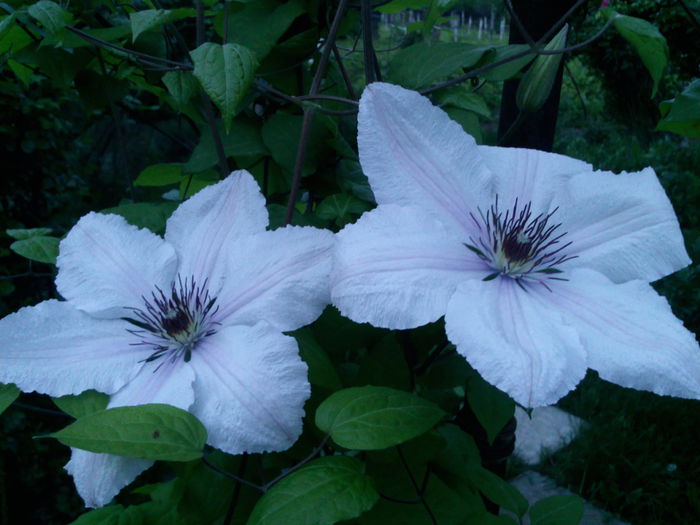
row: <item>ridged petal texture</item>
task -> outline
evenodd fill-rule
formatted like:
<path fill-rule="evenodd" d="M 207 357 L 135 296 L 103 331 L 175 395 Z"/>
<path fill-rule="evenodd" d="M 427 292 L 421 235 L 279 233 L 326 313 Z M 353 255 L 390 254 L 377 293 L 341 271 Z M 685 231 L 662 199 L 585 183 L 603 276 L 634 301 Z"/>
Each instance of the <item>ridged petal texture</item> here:
<path fill-rule="evenodd" d="M 334 238 L 330 232 L 308 227 L 289 227 L 267 232 L 268 218 L 265 201 L 252 175 L 241 170 L 206 188 L 180 205 L 168 221 L 165 239 L 128 224 L 120 216 L 91 213 L 79 220 L 60 245 L 57 286 L 66 301 L 49 300 L 0 319 L 0 381 L 17 384 L 21 389 L 61 396 L 93 389 L 110 394 L 109 408 L 163 402 L 194 413 L 206 425 L 210 444 L 231 453 L 281 451 L 291 446 L 301 433 L 304 404 L 310 394 L 306 364 L 300 359 L 296 339 L 282 334 L 314 321 L 329 302 L 329 278 Z M 70 462 L 66 466 L 87 506 L 103 506 L 153 462 L 74 449 Z M 174 343 L 184 333 L 175 322 L 179 311 L 165 305 L 169 301 L 195 309 L 183 296 L 194 294 L 200 301 L 194 312 L 205 316 L 202 332 L 186 348 Z"/>
<path fill-rule="evenodd" d="M 621 385 L 679 397 L 700 398 L 700 349 L 695 338 L 648 284 L 690 263 L 674 211 L 652 168 L 621 174 L 594 171 L 587 163 L 556 154 L 524 149 L 477 146 L 472 138 L 425 97 L 397 86 L 377 82 L 366 87 L 360 102 L 358 141 L 361 162 L 379 206 L 339 232 L 331 291 L 332 302 L 348 318 L 382 327 L 408 329 L 445 317 L 447 336 L 483 377 L 528 407 L 552 404 L 576 386 L 589 367 L 597 369 L 602 377 Z M 531 213 L 529 220 L 557 229 L 538 243 L 544 253 L 564 246 L 561 254 L 550 259 L 557 268 L 520 265 L 530 254 L 521 247 L 531 241 L 526 229 L 515 230 L 506 249 L 497 243 L 495 216 L 509 229 L 516 204 L 518 213 Z M 515 267 L 502 264 L 514 254 Z M 546 244 L 562 234 L 555 244 Z"/>

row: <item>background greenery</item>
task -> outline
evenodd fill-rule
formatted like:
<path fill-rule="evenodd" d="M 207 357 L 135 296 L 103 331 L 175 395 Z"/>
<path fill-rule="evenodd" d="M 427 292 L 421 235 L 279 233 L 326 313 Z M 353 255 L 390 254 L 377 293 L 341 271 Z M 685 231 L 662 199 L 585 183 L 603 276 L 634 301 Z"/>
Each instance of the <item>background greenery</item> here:
<path fill-rule="evenodd" d="M 158 230 L 176 203 L 160 196 L 179 199 L 217 178 L 220 171 L 210 122 L 211 104 L 200 97 L 189 72 L 182 73 L 177 89 L 166 85 L 160 67 L 147 68 L 127 55 L 91 45 L 74 34 L 56 29 L 54 46 L 34 40 L 29 34 L 49 37 L 54 30 L 39 17 L 22 14 L 21 24 L 0 26 L 0 153 L 4 180 L 0 197 L 0 229 L 47 227 L 59 239 L 88 210 L 115 208 L 135 222 Z M 698 73 L 700 34 L 696 2 L 687 2 L 691 15 L 677 1 L 612 1 L 615 10 L 654 22 L 668 39 L 671 61 L 655 97 L 651 97 L 651 80 L 632 48 L 612 30 L 594 43 L 568 56 L 555 151 L 592 162 L 599 169 L 632 171 L 653 165 L 675 206 L 692 260 L 700 257 L 700 150 L 696 139 L 654 130 L 660 117 L 659 102 L 677 95 Z M 592 374 L 559 405 L 590 422 L 580 436 L 567 448 L 547 458 L 538 468 L 583 497 L 635 524 L 695 523 L 700 520 L 700 457 L 695 446 L 700 422 L 699 403 L 663 398 L 610 385 Z M 308 92 L 312 77 L 309 58 L 317 59 L 316 42 L 327 31 L 333 12 L 331 3 L 262 1 L 258 3 L 232 2 L 228 16 L 230 36 L 253 48 L 259 63 L 256 88 L 237 104 L 240 109 L 228 134 L 217 124 L 226 141 L 228 169 L 245 167 L 253 172 L 267 195 L 273 223 L 281 225 L 292 180 L 304 104 L 268 90 L 299 96 Z M 0 523 L 67 523 L 84 510 L 62 468 L 69 450 L 52 440 L 31 440 L 31 436 L 56 430 L 68 422 L 48 398 L 25 393 L 0 419 L 3 438 L 0 444 Z M 303 198 L 292 221 L 338 229 L 370 207 L 372 198 L 354 155 L 355 116 L 318 113 L 312 128 L 302 187 Z M 181 60 L 187 55 L 178 45 L 179 37 L 193 42 L 197 29 L 191 14 L 150 28 L 132 40 L 129 15 L 145 9 L 191 8 L 190 4 L 171 1 L 131 5 L 89 0 L 70 4 L 71 18 L 90 28 L 118 28 L 100 37 L 131 50 Z M 52 265 L 22 257 L 8 248 L 15 239 L 6 234 L 0 247 L 0 316 L 55 295 Z M 375 41 L 381 70 L 397 76 L 396 56 L 406 47 L 425 38 L 450 43 L 455 35 L 447 20 L 436 19 L 431 31 L 413 30 L 399 20 L 378 25 Z M 485 143 L 495 143 L 501 83 L 476 80 L 467 84 L 480 98 L 467 109 L 447 106 L 455 118 Z M 656 284 L 689 329 L 700 332 L 700 275 L 694 265 Z M 359 93 L 364 82 L 364 57 L 359 49 L 359 11 L 351 9 L 339 32 L 338 47 L 354 89 Z M 473 17 L 504 16 L 502 3 L 483 0 L 454 3 Z M 574 40 L 584 39 L 601 26 L 593 4 L 573 24 Z M 340 68 L 331 62 L 323 94 L 347 96 Z M 219 4 L 210 3 L 206 32 L 223 36 L 224 15 Z M 150 186 L 143 174 L 147 167 L 169 163 L 179 167 L 163 169 L 158 177 L 171 177 L 171 184 Z M 500 46 L 496 33 L 486 34 L 477 43 L 474 31 L 459 30 L 458 41 Z M 0 5 L 7 14 L 26 10 L 29 3 L 13 0 Z M 330 111 L 346 111 L 347 105 L 324 101 L 323 106 Z M 134 503 L 146 495 L 129 495 L 119 501 Z M 323 319 L 314 334 L 323 343 Z M 376 330 L 367 340 L 380 341 L 384 334 Z M 358 371 L 347 367 L 343 372 L 354 379 Z M 34 504 L 19 506 L 20 494 Z M 277 13 L 261 22 L 260 12 Z M 156 202 L 146 209 L 129 205 Z M 150 471 L 155 482 L 164 471 Z M 402 377 L 388 379 L 401 388 Z"/>

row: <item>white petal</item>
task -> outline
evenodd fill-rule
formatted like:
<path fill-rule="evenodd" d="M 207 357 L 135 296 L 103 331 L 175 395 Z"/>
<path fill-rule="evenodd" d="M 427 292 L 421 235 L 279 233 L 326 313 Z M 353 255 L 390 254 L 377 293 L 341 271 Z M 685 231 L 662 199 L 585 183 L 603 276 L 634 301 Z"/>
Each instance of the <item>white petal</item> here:
<path fill-rule="evenodd" d="M 539 284 L 526 284 L 527 291 L 521 289 L 515 280 L 499 277 L 490 281 L 471 281 L 461 284 L 449 304 L 445 318 L 447 335 L 457 349 L 482 376 L 486 380 L 508 394 L 519 403 L 528 407 L 544 406 L 555 402 L 576 386 L 586 373 L 586 357 L 576 330 L 565 322 L 561 314 L 546 301 L 545 296 L 552 293 Z"/>
<path fill-rule="evenodd" d="M 310 396 L 310 387 L 306 379 L 307 368 L 299 356 L 296 342 L 293 338 L 280 334 L 264 322 L 252 327 L 243 326 L 225 327 L 214 335 L 205 339 L 193 354 L 191 363 L 195 371 L 195 403 L 191 411 L 206 426 L 209 435 L 208 443 L 226 452 L 234 454 L 284 450 L 290 447 L 301 433 L 304 401 Z"/>
<path fill-rule="evenodd" d="M 418 93 L 388 84 L 374 83 L 366 88 L 360 101 L 358 121 L 358 141 L 361 164 L 379 204 L 415 205 L 460 224 L 469 231 L 472 225 L 468 215 L 483 200 L 490 200 L 492 175 L 481 159 L 474 139 L 463 131 L 460 125 L 450 119 L 444 112 Z"/>
<path fill-rule="evenodd" d="M 556 191 L 573 175 L 592 171 L 591 164 L 562 155 L 529 149 L 485 146 L 478 146 L 478 150 L 484 161 L 494 175 L 496 190 L 504 210 L 510 208 L 516 199 L 523 204 L 530 202 L 533 208 L 537 213 L 549 211 L 552 198 Z"/>
<path fill-rule="evenodd" d="M 263 319 L 282 331 L 294 330 L 315 320 L 330 301 L 329 284 L 334 238 L 330 231 L 313 228 L 288 226 L 235 240 L 228 248 L 225 283 L 218 297 L 219 310 L 216 317 L 224 320 L 222 324 L 244 324 L 253 325 Z"/>
<path fill-rule="evenodd" d="M 169 288 L 176 271 L 177 262 L 174 250 L 161 238 L 146 229 L 141 229 L 129 224 L 121 216 L 90 213 L 80 219 L 60 244 L 57 262 L 58 272 L 56 283 L 59 293 L 76 307 L 93 315 L 106 318 L 122 317 L 128 314 L 126 307 L 143 307 L 142 296 L 150 296 L 156 285 L 165 289 Z"/>
<path fill-rule="evenodd" d="M 224 265 L 221 254 L 227 253 L 225 247 L 234 246 L 237 238 L 264 231 L 268 224 L 268 217 L 264 199 L 255 180 L 247 171 L 242 170 L 233 172 L 224 180 L 214 185 L 206 187 L 178 207 L 167 222 L 165 238 L 175 246 L 180 260 L 180 274 L 184 277 L 208 278 L 210 291 L 217 292 Z"/>
<path fill-rule="evenodd" d="M 591 268 L 601 272 L 617 283 L 638 278 L 652 282 L 690 264 L 685 248 L 679 226 L 671 205 L 653 170 L 647 168 L 641 172 L 616 175 L 608 172 L 597 172 L 576 176 L 569 181 L 562 205 L 560 219 L 568 233 L 566 240 L 572 242 L 570 251 L 578 256 L 574 264 Z"/>
<path fill-rule="evenodd" d="M 481 279 L 489 273 L 486 265 L 467 249 L 463 242 L 469 242 L 465 235 L 459 236 L 419 208 L 400 207 L 391 205 L 382 205 L 364 215 L 354 224 L 347 226 L 336 235 L 336 259 L 333 273 L 331 294 L 332 302 L 344 315 L 358 322 L 369 322 L 376 326 L 397 329 L 411 328 L 437 320 L 444 315 L 450 298 L 459 283 L 470 278 Z"/>
<path fill-rule="evenodd" d="M 142 472 L 155 462 L 147 460 L 107 454 L 99 454 L 73 448 L 70 461 L 64 467 L 73 478 L 78 492 L 85 502 L 86 507 L 100 507 L 106 505 L 118 494 L 121 489 L 130 483 Z"/>
<path fill-rule="evenodd" d="M 129 406 L 153 403 L 159 403 L 168 404 L 187 411 L 194 401 L 194 393 L 193 389 L 194 373 L 192 367 L 181 359 L 172 359 L 166 355 L 158 359 L 144 364 L 138 375 L 120 390 L 110 398 L 109 407 Z"/>
<path fill-rule="evenodd" d="M 23 391 L 35 391 L 55 396 L 77 394 L 88 389 L 93 389 L 112 394 L 134 377 L 143 364 L 138 362 L 149 355 L 131 344 L 135 341 L 134 336 L 126 331 L 132 326 L 121 320 L 104 320 L 96 319 L 72 307 L 70 303 L 53 300 L 49 300 L 32 307 L 26 307 L 0 320 L 0 331 L 2 338 L 0 349 L 0 382 L 14 383 Z"/>
<path fill-rule="evenodd" d="M 674 316 L 666 300 L 643 281 L 632 281 L 616 285 L 599 273 L 588 270 L 578 270 L 566 274 L 570 281 L 558 283 L 556 294 L 557 305 L 576 327 L 588 354 L 588 366 L 598 371 L 602 378 L 626 387 L 651 391 L 657 394 L 696 399 L 700 398 L 700 349 L 694 335 L 683 327 L 682 322 Z"/>

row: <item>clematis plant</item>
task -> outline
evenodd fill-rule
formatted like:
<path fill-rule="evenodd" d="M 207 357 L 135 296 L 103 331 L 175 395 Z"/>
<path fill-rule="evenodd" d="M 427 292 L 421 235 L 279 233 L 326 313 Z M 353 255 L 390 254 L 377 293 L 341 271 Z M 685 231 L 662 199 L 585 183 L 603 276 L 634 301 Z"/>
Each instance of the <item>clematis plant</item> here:
<path fill-rule="evenodd" d="M 481 375 L 527 408 L 552 404 L 576 386 L 590 366 L 603 378 L 627 387 L 687 398 L 700 398 L 700 350 L 695 339 L 649 283 L 690 264 L 673 209 L 653 170 L 617 174 L 594 171 L 589 164 L 563 156 L 534 150 L 479 146 L 461 127 L 420 94 L 384 82 L 368 85 L 360 102 L 358 141 L 361 162 L 379 206 L 339 232 L 331 295 L 333 304 L 349 319 L 391 329 L 409 329 L 444 318 L 448 339 Z"/>
<path fill-rule="evenodd" d="M 250 173 L 239 170 L 217 184 L 204 189 L 180 205 L 168 221 L 164 239 L 144 229 L 135 228 L 119 216 L 90 213 L 79 220 L 60 245 L 56 286 L 65 301 L 50 300 L 22 309 L 0 321 L 3 344 L 0 350 L 0 382 L 15 383 L 20 389 L 60 396 L 94 389 L 111 395 L 108 408 L 162 402 L 191 412 L 207 427 L 209 444 L 231 454 L 287 450 L 301 434 L 304 403 L 310 395 L 306 364 L 299 358 L 296 339 L 282 334 L 314 321 L 328 302 L 328 278 L 333 237 L 330 232 L 310 227 L 287 227 L 267 232 L 268 216 L 263 197 Z M 116 493 L 150 465 L 151 461 L 73 449 L 67 468 L 87 506 L 98 507 L 108 503 Z"/>

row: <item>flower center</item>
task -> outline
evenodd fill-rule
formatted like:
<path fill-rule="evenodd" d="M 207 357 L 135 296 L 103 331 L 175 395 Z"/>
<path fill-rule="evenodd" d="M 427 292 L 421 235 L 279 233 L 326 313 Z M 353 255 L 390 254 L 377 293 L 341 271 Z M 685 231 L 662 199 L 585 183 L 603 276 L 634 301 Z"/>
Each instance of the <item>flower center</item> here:
<path fill-rule="evenodd" d="M 204 338 L 214 334 L 217 323 L 211 319 L 218 310 L 218 306 L 214 307 L 216 298 L 209 295 L 206 281 L 200 286 L 191 278 L 183 280 L 178 274 L 177 282 L 173 283 L 169 295 L 157 287 L 151 298 L 142 297 L 144 304 L 144 308 L 130 308 L 134 316 L 122 318 L 139 329 L 130 329 L 129 332 L 139 337 L 140 341 L 132 344 L 139 346 L 151 346 L 154 352 L 143 361 L 150 362 L 169 354 L 172 360 L 182 358 L 188 362 L 198 342 Z"/>
<path fill-rule="evenodd" d="M 500 211 L 497 196 L 496 201 L 485 213 L 478 208 L 479 216 L 469 214 L 479 230 L 477 239 L 470 237 L 471 244 L 464 244 L 495 271 L 483 279 L 490 280 L 502 275 L 515 279 L 522 287 L 522 279 L 538 280 L 546 287 L 545 279 L 566 280 L 554 275 L 562 273 L 558 266 L 576 257 L 567 255 L 563 252 L 572 242 L 562 243 L 567 232 L 559 233 L 560 224 L 552 224 L 551 219 L 558 208 L 547 214 L 533 215 L 530 201 L 524 206 L 520 206 L 517 198 L 512 208 L 504 212 Z"/>

